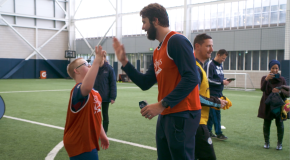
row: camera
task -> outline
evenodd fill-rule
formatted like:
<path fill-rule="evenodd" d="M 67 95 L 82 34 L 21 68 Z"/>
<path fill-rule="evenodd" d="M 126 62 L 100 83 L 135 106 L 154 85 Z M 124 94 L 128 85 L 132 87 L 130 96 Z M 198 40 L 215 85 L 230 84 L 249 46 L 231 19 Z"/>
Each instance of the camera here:
<path fill-rule="evenodd" d="M 276 73 L 278 74 L 271 74 L 275 76 L 272 78 L 280 78 L 280 74 Z"/>

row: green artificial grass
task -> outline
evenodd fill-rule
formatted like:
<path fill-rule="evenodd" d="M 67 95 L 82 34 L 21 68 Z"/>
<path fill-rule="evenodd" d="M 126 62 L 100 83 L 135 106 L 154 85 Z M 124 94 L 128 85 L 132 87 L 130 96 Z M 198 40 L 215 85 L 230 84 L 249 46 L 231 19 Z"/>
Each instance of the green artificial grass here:
<path fill-rule="evenodd" d="M 233 105 L 230 109 L 221 111 L 222 117 L 221 124 L 227 128 L 223 132 L 229 139 L 224 141 L 213 140 L 216 155 L 218 160 L 290 160 L 289 136 L 290 134 L 289 121 L 284 122 L 285 130 L 282 151 L 276 151 L 277 135 L 275 121 L 272 122 L 270 141 L 270 149 L 264 149 L 263 130 L 262 132 L 263 119 L 257 118 L 259 103 L 261 98 L 262 92 L 258 90 L 249 92 L 241 91 L 225 90 L 224 94 L 232 101 Z M 27 79 L 13 80 L 0 80 L 0 94 L 4 99 L 6 106 L 6 110 L 5 115 L 62 127 L 64 127 L 70 90 L 75 84 L 73 80 L 61 79 Z M 143 91 L 132 83 L 117 83 L 118 90 L 117 97 L 115 104 L 110 105 L 109 114 L 110 121 L 108 133 L 108 137 L 140 144 L 153 147 L 156 147 L 155 140 L 155 135 L 157 116 L 150 121 L 141 116 L 138 102 L 145 99 L 149 104 L 157 102 L 157 98 L 158 90 L 156 85 L 147 91 Z M 62 140 L 63 134 L 63 130 L 38 125 L 11 119 L 3 117 L 0 121 L 0 160 L 35 160 L 44 159 L 51 150 Z M 118 142 L 110 141 L 110 146 L 108 150 L 103 150 L 99 151 L 99 158 L 109 160 L 150 160 L 157 159 L 157 155 L 156 151 L 120 143 Z M 63 147 L 54 159 L 61 160 L 69 159 L 67 153 Z M 34 91 L 37 90 L 43 90 L 40 92 L 18 92 L 6 93 L 12 91 Z"/>

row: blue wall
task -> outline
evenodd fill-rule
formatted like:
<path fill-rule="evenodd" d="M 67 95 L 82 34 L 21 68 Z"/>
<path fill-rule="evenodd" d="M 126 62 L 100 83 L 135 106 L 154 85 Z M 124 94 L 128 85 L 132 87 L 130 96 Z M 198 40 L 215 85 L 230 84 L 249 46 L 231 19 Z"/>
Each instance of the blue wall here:
<path fill-rule="evenodd" d="M 50 62 L 54 64 L 54 66 L 58 68 L 66 77 L 61 76 L 55 69 L 44 60 L 40 59 L 36 60 L 34 59 L 30 59 L 32 60 L 23 61 L 24 65 L 19 68 L 14 74 L 9 77 L 9 79 L 28 79 L 39 78 L 40 76 L 40 71 L 44 70 L 47 74 L 47 78 L 65 78 L 69 77 L 67 73 L 66 68 L 69 62 L 70 61 L 64 60 L 49 60 Z M 25 59 L 14 59 L 0 58 L 0 80 L 16 66 L 24 60 Z"/>

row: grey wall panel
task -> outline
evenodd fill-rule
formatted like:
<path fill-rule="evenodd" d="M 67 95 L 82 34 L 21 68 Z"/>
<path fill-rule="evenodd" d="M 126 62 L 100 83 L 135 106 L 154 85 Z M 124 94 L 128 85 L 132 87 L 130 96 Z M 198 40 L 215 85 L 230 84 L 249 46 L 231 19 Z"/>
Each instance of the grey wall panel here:
<path fill-rule="evenodd" d="M 222 31 L 218 31 L 206 32 L 213 38 L 214 44 L 214 51 L 216 51 L 223 48 L 229 51 L 253 50 L 263 50 L 280 49 L 284 49 L 285 27 L 272 27 L 274 28 L 252 29 L 242 30 Z M 132 52 L 130 53 L 148 53 L 150 48 L 156 48 L 159 44 L 158 40 L 152 41 L 147 39 L 146 35 L 142 36 L 123 37 L 123 43 L 125 46 L 127 53 Z M 108 38 L 108 39 L 104 44 L 108 53 L 114 53 L 112 46 L 112 38 Z M 191 34 L 191 44 L 197 34 L 204 33 L 202 32 L 195 32 Z M 133 46 L 133 40 L 135 40 L 135 52 Z M 260 40 L 262 36 L 262 41 Z M 260 49 L 261 45 L 263 47 Z"/>
<path fill-rule="evenodd" d="M 58 18 L 65 18 L 65 15 L 62 9 L 56 4 L 55 5 L 55 17 Z M 65 3 L 63 2 L 59 2 L 59 3 L 65 10 Z"/>
<path fill-rule="evenodd" d="M 107 53 L 115 53 L 113 46 L 113 42 L 112 38 L 108 38 L 103 45 L 107 47 L 106 48 Z"/>
<path fill-rule="evenodd" d="M 83 41 L 82 46 L 82 54 L 90 54 L 91 52 L 90 48 L 88 47 L 85 41 Z"/>
<path fill-rule="evenodd" d="M 16 10 L 15 12 L 20 14 L 33 15 L 34 15 L 35 10 L 34 9 L 34 0 L 15 0 L 15 10 Z"/>
<path fill-rule="evenodd" d="M 84 43 L 83 40 L 76 40 L 76 54 L 82 54 L 82 43 Z"/>
<path fill-rule="evenodd" d="M 54 21 L 50 20 L 37 19 L 37 27 L 42 28 L 42 27 L 45 28 L 54 28 Z"/>
<path fill-rule="evenodd" d="M 214 51 L 218 51 L 220 49 L 225 49 L 230 51 L 234 50 L 234 38 L 235 34 L 232 30 L 231 32 L 223 31 L 225 32 L 211 32 L 210 36 L 212 37 L 213 41 Z"/>
<path fill-rule="evenodd" d="M 8 16 L 2 15 L 2 16 L 8 23 L 13 24 L 14 24 L 14 18 L 16 17 L 12 16 Z M 6 23 L 4 21 L 0 20 L 0 24 L 5 24 L 6 26 Z"/>
<path fill-rule="evenodd" d="M 132 37 L 123 37 L 122 39 L 122 43 L 123 43 L 126 50 L 126 53 L 136 53 L 136 48 L 135 44 L 136 46 L 135 42 L 136 44 L 135 37 L 134 38 Z"/>
<path fill-rule="evenodd" d="M 146 40 L 151 42 L 151 47 L 155 49 L 156 48 L 157 48 L 160 42 L 157 40 L 153 41 L 149 40 L 146 36 Z M 147 51 L 149 52 L 149 47 Z"/>
<path fill-rule="evenodd" d="M 57 36 L 44 46 L 41 52 L 47 59 L 60 59 L 58 60 L 67 59 L 63 57 L 66 55 L 65 54 L 65 50 L 69 49 L 68 48 L 68 32 L 66 31 L 62 31 L 62 32 L 57 35 Z M 39 29 L 38 34 L 39 32 L 39 40 L 45 40 L 45 41 L 57 32 L 58 31 L 49 30 L 45 30 Z M 47 38 L 42 38 L 45 37 Z M 40 44 L 42 44 L 41 42 Z"/>
<path fill-rule="evenodd" d="M 65 22 L 60 21 L 56 21 L 56 28 L 58 29 L 62 28 L 65 24 Z"/>
<path fill-rule="evenodd" d="M 87 39 L 87 41 L 91 47 L 93 50 L 96 42 L 96 40 L 94 39 Z M 87 45 L 85 46 L 88 48 L 89 48 Z M 90 52 L 91 54 L 91 51 Z"/>
<path fill-rule="evenodd" d="M 234 48 L 236 51 L 241 50 L 260 50 L 261 36 L 261 29 L 248 29 L 250 30 L 235 31 L 235 40 L 234 38 L 235 43 Z"/>
<path fill-rule="evenodd" d="M 20 26 L 25 26 L 34 27 L 35 25 L 35 20 L 33 18 L 29 18 L 17 17 L 17 19 L 16 24 Z"/>
<path fill-rule="evenodd" d="M 142 52 L 140 53 L 144 52 L 148 52 L 149 50 L 152 46 L 153 45 L 151 41 L 146 38 L 148 37 L 144 36 L 139 36 L 141 37 L 135 37 L 136 43 L 136 52 Z"/>
<path fill-rule="evenodd" d="M 33 52 L 33 49 L 23 40 L 10 28 L 7 26 L 0 26 L 0 36 L 1 34 L 0 43 L 0 58 L 25 58 Z M 35 30 L 30 28 L 21 28 L 15 27 L 15 29 L 33 45 L 35 44 Z"/>
<path fill-rule="evenodd" d="M 194 40 L 197 34 L 198 35 L 200 33 L 192 33 L 191 36 L 191 42 L 193 45 Z"/>
<path fill-rule="evenodd" d="M 4 6 L 0 7 L 0 11 L 3 12 L 7 12 L 14 13 L 14 4 L 13 0 L 8 0 L 2 5 Z"/>
<path fill-rule="evenodd" d="M 39 16 L 50 17 L 54 17 L 54 13 L 53 2 L 52 0 L 37 0 L 36 3 L 36 15 Z"/>
<path fill-rule="evenodd" d="M 262 29 L 262 37 L 261 50 L 265 50 L 280 49 L 284 49 L 285 47 L 285 27 L 281 27 L 277 28 L 266 28 Z"/>
<path fill-rule="evenodd" d="M 90 54 L 91 52 L 89 48 L 87 46 L 84 40 L 77 40 L 76 43 L 77 43 L 76 50 L 77 54 Z"/>

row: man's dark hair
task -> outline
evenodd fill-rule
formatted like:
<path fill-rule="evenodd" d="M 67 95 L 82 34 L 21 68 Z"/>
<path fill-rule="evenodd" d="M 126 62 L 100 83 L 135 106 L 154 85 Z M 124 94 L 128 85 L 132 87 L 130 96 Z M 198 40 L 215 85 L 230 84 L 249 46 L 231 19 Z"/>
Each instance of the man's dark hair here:
<path fill-rule="evenodd" d="M 153 22 L 156 17 L 160 23 L 157 24 L 163 27 L 169 27 L 169 20 L 168 15 L 165 8 L 161 5 L 157 3 L 152 3 L 147 6 L 144 7 L 140 12 L 140 16 L 142 16 L 142 18 L 148 18 L 150 23 L 152 23 Z"/>
<path fill-rule="evenodd" d="M 216 53 L 220 55 L 220 56 L 224 55 L 228 56 L 228 54 L 226 50 L 225 49 L 221 49 Z"/>
<path fill-rule="evenodd" d="M 199 34 L 195 37 L 193 45 L 193 46 L 195 50 L 195 44 L 197 43 L 201 45 L 205 42 L 203 41 L 207 39 L 211 39 L 213 38 L 205 33 L 201 33 L 203 34 Z"/>

